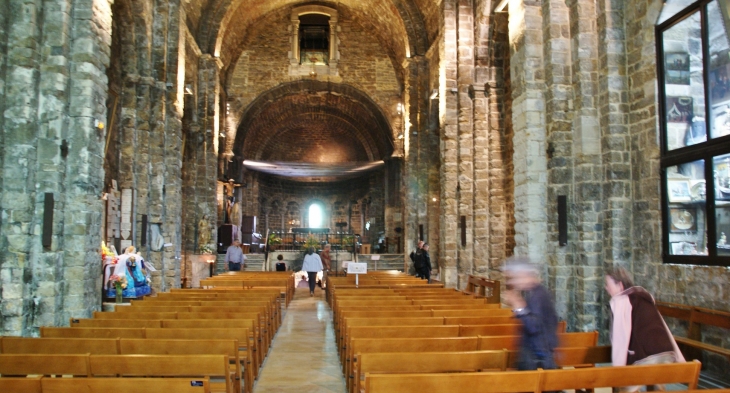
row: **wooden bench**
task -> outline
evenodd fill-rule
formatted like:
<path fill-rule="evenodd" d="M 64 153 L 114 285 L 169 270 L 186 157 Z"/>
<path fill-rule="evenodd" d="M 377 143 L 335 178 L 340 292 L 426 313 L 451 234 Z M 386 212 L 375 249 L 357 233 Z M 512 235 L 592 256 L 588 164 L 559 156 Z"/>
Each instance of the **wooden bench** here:
<path fill-rule="evenodd" d="M 0 354 L 0 373 L 3 377 L 10 376 L 22 377 L 32 375 L 38 375 L 49 376 L 53 375 L 80 376 L 90 376 L 89 367 L 89 357 L 85 354 Z"/>
<path fill-rule="evenodd" d="M 143 354 L 148 355 L 189 355 L 222 354 L 226 355 L 233 370 L 243 378 L 244 393 L 252 393 L 254 373 L 252 369 L 252 359 L 247 359 L 240 356 L 238 340 L 210 339 L 183 340 L 179 339 L 119 339 L 119 353 L 125 355 Z"/>
<path fill-rule="evenodd" d="M 15 393 L 42 393 L 41 381 L 41 377 L 24 378 L 10 377 L 0 377 L 0 392 Z"/>
<path fill-rule="evenodd" d="M 230 370 L 228 357 L 224 355 L 89 355 L 90 374 L 95 377 L 178 377 L 199 378 L 197 377 L 217 378 L 220 382 L 210 381 L 211 392 L 227 393 L 235 393 L 235 387 L 240 386 L 236 382 L 237 375 Z"/>
<path fill-rule="evenodd" d="M 392 353 L 365 353 L 358 357 L 358 368 L 354 374 L 350 376 L 350 392 L 360 392 L 365 373 L 397 373 L 401 374 L 410 373 L 429 373 L 452 372 L 479 371 L 489 370 L 504 371 L 508 363 L 508 356 L 507 351 L 490 351 L 448 352 L 410 352 L 406 353 L 400 352 Z"/>
<path fill-rule="evenodd" d="M 7 337 L 0 337 L 0 353 L 7 354 L 82 354 L 86 353 L 101 354 L 118 354 L 118 340 L 115 338 L 93 338 L 79 339 L 57 338 Z"/>
<path fill-rule="evenodd" d="M 206 378 L 43 378 L 39 381 L 42 389 L 37 392 L 48 393 L 106 393 L 113 392 L 136 393 L 164 392 L 187 393 L 210 393 L 210 381 Z M 16 392 L 31 392 L 31 390 L 16 390 Z M 13 390 L 2 390 L 7 393 Z"/>
<path fill-rule="evenodd" d="M 501 302 L 500 281 L 469 275 L 466 288 L 463 292 L 466 294 L 486 298 L 488 303 L 498 304 Z"/>
<path fill-rule="evenodd" d="M 682 350 L 686 359 L 699 359 L 701 356 L 701 351 L 707 351 L 719 354 L 724 356 L 730 361 L 730 349 L 707 343 L 702 341 L 702 326 L 713 326 L 725 329 L 730 329 L 730 313 L 706 308 L 688 306 L 679 304 L 661 302 L 657 302 L 657 308 L 664 317 L 676 318 L 689 323 L 687 337 L 674 336 L 675 340 Z"/>
<path fill-rule="evenodd" d="M 516 352 L 519 347 L 520 336 L 493 336 L 481 337 L 446 337 L 420 338 L 416 340 L 404 340 L 400 338 L 354 338 L 350 342 L 352 357 L 346 361 L 350 371 L 348 380 L 358 380 L 359 356 L 366 353 L 441 352 L 439 353 L 492 350 L 507 350 L 509 354 L 507 364 L 512 365 L 516 362 Z M 559 345 L 563 348 L 556 353 L 556 361 L 565 365 L 579 365 L 593 363 L 597 363 L 607 359 L 610 363 L 610 348 L 607 353 L 605 347 L 597 350 L 590 349 L 595 347 L 598 337 L 598 332 L 581 332 L 579 333 L 566 333 L 558 334 Z"/>
<path fill-rule="evenodd" d="M 211 385 L 214 392 L 226 393 L 235 393 L 236 379 L 238 375 L 235 368 L 231 373 L 227 356 L 223 355 L 133 355 L 45 354 L 0 354 L 0 373 L 3 377 L 12 376 L 18 377 L 40 375 L 44 376 L 107 377 L 126 377 L 130 376 L 147 377 L 219 377 L 224 382 Z"/>
<path fill-rule="evenodd" d="M 483 392 L 529 392 L 558 391 L 570 389 L 593 389 L 601 387 L 613 387 L 678 383 L 687 383 L 690 389 L 696 389 L 701 364 L 696 362 L 656 365 L 609 367 L 562 370 L 548 370 L 508 372 L 406 374 L 365 374 L 365 392 L 374 393 L 394 392 L 405 393 L 421 393 L 425 391 L 459 393 L 472 393 L 476 387 Z"/>

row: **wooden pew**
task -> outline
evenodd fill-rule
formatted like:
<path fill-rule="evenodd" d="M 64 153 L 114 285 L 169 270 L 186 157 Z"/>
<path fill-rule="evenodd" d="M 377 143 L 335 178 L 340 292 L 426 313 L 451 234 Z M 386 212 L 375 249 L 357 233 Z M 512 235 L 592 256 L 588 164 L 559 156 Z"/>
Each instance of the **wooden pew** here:
<path fill-rule="evenodd" d="M 497 392 L 502 393 L 525 392 L 539 392 L 541 375 L 539 371 L 521 371 L 517 372 L 464 373 L 401 374 L 365 374 L 365 392 L 374 393 L 421 393 L 426 392 L 473 393 L 476 389 L 480 392 Z"/>
<path fill-rule="evenodd" d="M 39 375 L 48 376 L 53 375 L 90 376 L 89 372 L 88 355 L 84 354 L 0 354 L 0 373 L 4 378 L 7 376 L 20 376 Z"/>
<path fill-rule="evenodd" d="M 123 355 L 145 354 L 146 355 L 190 355 L 223 354 L 227 356 L 230 364 L 237 374 L 243 377 L 244 385 L 244 392 L 248 393 L 252 392 L 254 374 L 252 368 L 252 359 L 241 358 L 239 352 L 239 345 L 237 340 L 210 339 L 203 340 L 201 339 L 192 340 L 170 339 L 119 339 L 119 353 Z"/>
<path fill-rule="evenodd" d="M 136 393 L 165 392 L 186 393 L 211 393 L 210 384 L 208 378 L 42 378 L 40 382 L 43 393 L 106 393 L 113 392 Z"/>
<path fill-rule="evenodd" d="M 396 373 L 400 374 L 417 373 L 434 373 L 480 371 L 489 370 L 504 371 L 507 365 L 508 357 L 507 351 L 500 350 L 494 351 L 446 352 L 412 352 L 378 353 L 365 353 L 358 357 L 358 371 L 350 377 L 351 392 L 360 392 L 365 373 Z"/>
<path fill-rule="evenodd" d="M 42 393 L 41 381 L 41 377 L 20 378 L 10 377 L 2 377 L 0 380 L 0 392 L 9 393 Z"/>
<path fill-rule="evenodd" d="M 89 339 L 96 338 L 145 338 L 145 328 L 85 328 L 81 327 L 77 328 L 55 327 L 40 327 L 40 336 L 44 338 L 85 338 Z"/>
<path fill-rule="evenodd" d="M 542 372 L 541 391 L 557 391 L 571 389 L 593 389 L 601 387 L 619 387 L 639 385 L 650 385 L 676 383 L 687 383 L 690 390 L 697 388 L 701 365 L 699 361 L 692 362 L 655 365 L 650 365 L 573 369 L 575 370 L 547 370 Z"/>
<path fill-rule="evenodd" d="M 228 357 L 224 355 L 89 355 L 90 374 L 95 377 L 185 377 L 192 378 L 199 377 L 216 378 L 222 382 L 209 381 L 211 392 L 226 393 L 235 393 L 235 379 L 237 375 L 231 375 Z"/>
<path fill-rule="evenodd" d="M 514 365 L 516 358 L 516 352 L 519 348 L 520 336 L 479 336 L 475 341 L 475 337 L 454 337 L 420 338 L 416 340 L 405 340 L 398 338 L 355 338 L 350 341 L 351 351 L 354 355 L 347 363 L 351 371 L 348 376 L 347 382 L 359 380 L 359 358 L 361 354 L 372 353 L 438 352 L 442 353 L 453 352 L 494 350 L 508 350 L 508 365 Z M 558 333 L 559 349 L 556 353 L 557 364 L 574 366 L 599 363 L 605 360 L 610 361 L 610 347 L 601 347 L 595 350 L 599 332 Z"/>
<path fill-rule="evenodd" d="M 702 326 L 713 326 L 725 329 L 730 329 L 730 313 L 722 311 L 673 303 L 660 302 L 656 302 L 657 308 L 664 317 L 675 318 L 689 323 L 687 337 L 674 335 L 675 340 L 682 350 L 686 359 L 698 359 L 701 351 L 713 352 L 723 356 L 730 360 L 730 349 L 725 348 L 702 341 Z"/>
<path fill-rule="evenodd" d="M 589 368 L 577 369 L 506 372 L 408 374 L 365 374 L 365 392 L 374 393 L 394 392 L 405 393 L 439 392 L 462 393 L 472 393 L 477 386 L 479 391 L 494 392 L 527 392 L 556 391 L 571 389 L 593 389 L 601 387 L 613 387 L 678 383 L 687 383 L 690 390 L 696 389 L 701 363 L 696 362 L 654 365 Z"/>
<path fill-rule="evenodd" d="M 82 354 L 86 353 L 101 354 L 118 354 L 118 340 L 115 338 L 92 338 L 80 339 L 58 338 L 40 338 L 18 337 L 0 337 L 0 353 L 7 354 Z"/>

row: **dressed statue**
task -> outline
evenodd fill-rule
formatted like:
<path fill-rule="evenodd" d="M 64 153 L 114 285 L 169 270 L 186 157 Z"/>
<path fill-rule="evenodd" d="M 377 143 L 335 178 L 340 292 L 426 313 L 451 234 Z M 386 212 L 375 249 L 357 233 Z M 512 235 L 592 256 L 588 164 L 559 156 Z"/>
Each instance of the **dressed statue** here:
<path fill-rule="evenodd" d="M 209 245 L 211 238 L 210 228 L 209 223 L 207 219 L 207 215 L 203 215 L 201 219 L 199 220 L 198 225 L 198 248 Z"/>
<path fill-rule="evenodd" d="M 130 246 L 125 249 L 125 253 L 118 257 L 118 261 L 113 274 L 120 277 L 126 277 L 127 286 L 123 291 L 123 297 L 130 298 L 134 298 L 141 297 L 150 293 L 149 278 L 149 271 L 156 271 L 151 265 L 145 262 L 142 256 L 137 253 L 134 246 Z M 107 291 L 107 297 L 116 297 L 116 289 L 110 284 Z"/>

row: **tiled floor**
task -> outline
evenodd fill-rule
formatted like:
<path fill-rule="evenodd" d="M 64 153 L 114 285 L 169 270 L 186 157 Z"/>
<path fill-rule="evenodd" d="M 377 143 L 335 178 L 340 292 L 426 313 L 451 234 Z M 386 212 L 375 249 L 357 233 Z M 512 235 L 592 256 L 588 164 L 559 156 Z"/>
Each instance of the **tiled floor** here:
<path fill-rule="evenodd" d="M 295 393 L 331 393 L 345 393 L 346 389 L 337 354 L 331 317 L 331 310 L 324 299 L 324 293 L 317 287 L 314 297 L 309 297 L 308 288 L 297 288 L 295 297 L 284 314 L 283 323 L 274 339 L 271 350 L 264 364 L 259 378 L 254 387 L 254 393 L 290 392 Z"/>

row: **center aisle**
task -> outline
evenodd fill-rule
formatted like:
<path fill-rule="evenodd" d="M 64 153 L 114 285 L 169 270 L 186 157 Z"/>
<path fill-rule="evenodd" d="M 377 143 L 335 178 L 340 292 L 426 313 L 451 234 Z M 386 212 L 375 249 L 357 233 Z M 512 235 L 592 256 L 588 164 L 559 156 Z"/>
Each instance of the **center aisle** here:
<path fill-rule="evenodd" d="M 331 310 L 324 298 L 323 290 L 316 289 L 314 297 L 309 297 L 308 288 L 297 288 L 294 298 L 285 312 L 282 325 L 274 338 L 271 349 L 254 388 L 254 393 L 290 392 L 295 393 L 326 392 L 345 393 L 346 389 L 335 344 Z"/>

